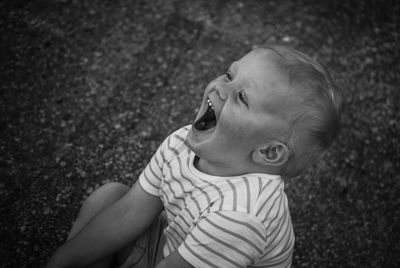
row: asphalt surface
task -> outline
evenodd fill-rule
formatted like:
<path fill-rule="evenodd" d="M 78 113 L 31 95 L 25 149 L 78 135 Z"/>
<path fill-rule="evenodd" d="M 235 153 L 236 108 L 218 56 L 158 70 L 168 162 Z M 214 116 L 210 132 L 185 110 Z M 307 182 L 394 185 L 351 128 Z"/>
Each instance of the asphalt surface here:
<path fill-rule="evenodd" d="M 97 187 L 106 182 L 117 181 L 132 185 L 158 145 L 171 131 L 192 122 L 196 114 L 204 88 L 211 79 L 224 72 L 231 62 L 250 50 L 255 45 L 274 43 L 290 45 L 310 55 L 325 65 L 344 92 L 346 105 L 343 130 L 340 137 L 320 163 L 300 178 L 286 184 L 296 236 L 293 267 L 400 267 L 400 211 L 399 80 L 400 3 L 396 1 L 204 1 L 93 1 L 44 0 L 0 2 L 0 267 L 42 267 L 57 247 L 64 241 L 82 201 Z"/>

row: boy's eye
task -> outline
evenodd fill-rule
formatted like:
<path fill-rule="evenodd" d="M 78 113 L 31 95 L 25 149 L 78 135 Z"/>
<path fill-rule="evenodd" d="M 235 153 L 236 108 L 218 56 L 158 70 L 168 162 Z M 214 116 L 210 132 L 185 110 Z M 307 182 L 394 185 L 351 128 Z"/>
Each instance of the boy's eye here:
<path fill-rule="evenodd" d="M 248 102 L 247 97 L 244 92 L 240 91 L 238 94 L 239 99 L 247 106 L 248 106 Z"/>
<path fill-rule="evenodd" d="M 231 74 L 229 71 L 225 73 L 225 76 L 229 81 L 233 81 L 231 80 L 233 79 Z"/>

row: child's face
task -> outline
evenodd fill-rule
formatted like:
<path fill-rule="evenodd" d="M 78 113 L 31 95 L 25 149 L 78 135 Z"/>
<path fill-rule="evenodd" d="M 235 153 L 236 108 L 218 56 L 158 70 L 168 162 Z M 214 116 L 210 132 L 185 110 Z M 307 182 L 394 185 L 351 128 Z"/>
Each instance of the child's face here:
<path fill-rule="evenodd" d="M 233 175 L 256 172 L 250 156 L 253 150 L 259 148 L 262 144 L 271 139 L 286 141 L 285 134 L 289 128 L 286 118 L 287 110 L 293 103 L 294 98 L 289 93 L 288 78 L 279 72 L 273 59 L 273 52 L 254 50 L 232 64 L 226 74 L 219 76 L 206 87 L 200 109 L 195 121 L 188 135 L 187 141 L 190 147 L 198 157 L 205 160 L 213 165 L 231 169 Z"/>

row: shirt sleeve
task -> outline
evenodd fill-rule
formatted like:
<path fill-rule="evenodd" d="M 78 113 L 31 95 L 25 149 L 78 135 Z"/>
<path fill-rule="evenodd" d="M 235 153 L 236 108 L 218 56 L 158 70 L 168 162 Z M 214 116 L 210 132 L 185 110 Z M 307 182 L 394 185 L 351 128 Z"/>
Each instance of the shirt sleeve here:
<path fill-rule="evenodd" d="M 254 216 L 246 213 L 230 211 L 217 211 L 201 217 L 184 242 L 179 246 L 178 251 L 185 260 L 195 267 L 246 267 L 259 259 L 263 253 L 266 246 L 266 230 L 262 223 Z"/>
<path fill-rule="evenodd" d="M 150 161 L 140 175 L 138 181 L 142 188 L 148 193 L 155 196 L 159 196 L 159 190 L 162 179 L 162 167 L 165 160 L 164 155 L 164 149 L 169 139 L 169 136 L 159 147 L 156 152 L 152 157 Z"/>
<path fill-rule="evenodd" d="M 148 193 L 155 196 L 161 196 L 160 191 L 160 187 L 163 177 L 163 167 L 165 162 L 172 156 L 174 156 L 175 147 L 183 143 L 189 130 L 190 124 L 177 130 L 167 137 L 159 147 L 156 152 L 153 156 L 150 161 L 140 175 L 138 181 L 142 188 Z"/>

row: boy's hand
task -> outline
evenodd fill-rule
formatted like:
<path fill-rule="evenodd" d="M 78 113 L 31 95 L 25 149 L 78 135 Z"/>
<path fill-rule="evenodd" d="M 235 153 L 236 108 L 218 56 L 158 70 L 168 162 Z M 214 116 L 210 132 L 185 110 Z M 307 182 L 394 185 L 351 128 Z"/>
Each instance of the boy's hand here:
<path fill-rule="evenodd" d="M 163 207 L 160 198 L 149 194 L 143 190 L 139 183 L 135 183 L 132 187 L 123 197 L 100 213 L 94 218 L 74 237 L 65 244 L 59 248 L 46 267 L 47 268 L 54 268 L 85 267 L 113 254 L 120 250 L 125 246 L 132 242 L 141 235 L 161 211 Z"/>
<path fill-rule="evenodd" d="M 180 268 L 192 268 L 194 267 L 183 258 L 181 256 L 177 250 L 176 250 L 173 252 L 167 257 L 158 264 L 156 268 L 167 268 L 171 267 Z"/>

